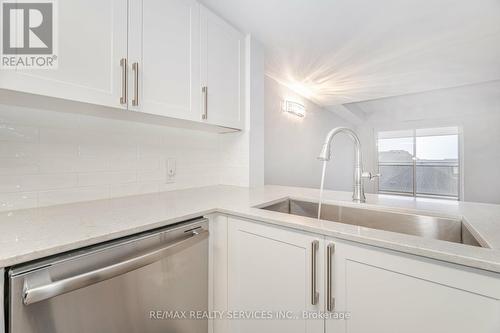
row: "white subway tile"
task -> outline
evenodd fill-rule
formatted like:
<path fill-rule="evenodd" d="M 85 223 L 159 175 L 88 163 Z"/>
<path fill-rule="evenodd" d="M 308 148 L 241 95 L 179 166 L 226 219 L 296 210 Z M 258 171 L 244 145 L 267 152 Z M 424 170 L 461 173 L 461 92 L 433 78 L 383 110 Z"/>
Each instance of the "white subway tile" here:
<path fill-rule="evenodd" d="M 4 141 L 27 142 L 38 142 L 39 136 L 39 131 L 37 128 L 15 124 L 5 123 L 0 123 L 0 140 Z"/>
<path fill-rule="evenodd" d="M 72 128 L 65 128 L 57 127 L 59 128 L 51 127 L 40 127 L 39 131 L 40 133 L 40 143 L 72 143 L 77 144 L 82 141 L 82 140 L 86 134 L 78 129 Z"/>
<path fill-rule="evenodd" d="M 190 187 L 202 186 L 218 184 L 219 182 L 219 169 L 215 167 L 195 166 L 187 167 L 177 170 L 176 183 L 183 188 Z"/>
<path fill-rule="evenodd" d="M 110 163 L 108 158 L 102 157 L 88 157 L 82 156 L 84 157 L 78 157 L 75 161 L 76 163 L 74 169 L 77 172 L 93 172 L 106 171 L 110 169 Z"/>
<path fill-rule="evenodd" d="M 162 183 L 160 184 L 159 185 L 159 190 L 160 192 L 167 191 L 171 191 L 179 189 L 182 189 L 178 187 L 178 183 Z"/>
<path fill-rule="evenodd" d="M 136 156 L 116 156 L 110 158 L 110 164 L 109 169 L 113 171 L 128 171 L 137 170 L 138 166 L 138 161 Z"/>
<path fill-rule="evenodd" d="M 165 167 L 166 160 L 162 158 L 156 157 L 142 157 L 137 159 L 137 170 L 142 172 L 146 172 L 157 171 L 162 168 L 166 168 Z"/>
<path fill-rule="evenodd" d="M 221 171 L 221 178 L 220 180 L 221 184 L 228 185 L 243 186 L 247 186 L 249 182 L 249 167 L 224 167 Z"/>
<path fill-rule="evenodd" d="M 136 182 L 137 178 L 136 171 L 126 171 L 124 172 L 103 172 L 83 173 L 78 175 L 79 186 L 105 185 L 108 184 L 118 184 Z"/>
<path fill-rule="evenodd" d="M 138 172 L 137 176 L 137 180 L 140 182 L 156 181 L 159 183 L 165 182 L 166 180 L 166 175 L 167 171 L 166 168 L 164 169 L 158 169 L 154 171 L 152 171 Z"/>
<path fill-rule="evenodd" d="M 165 129 L 157 126 L 148 126 L 150 127 L 140 129 L 136 129 L 135 133 L 129 137 L 135 143 L 141 146 L 150 146 L 148 145 L 157 146 L 165 144 L 163 141 Z"/>
<path fill-rule="evenodd" d="M 92 187 L 87 187 L 56 190 L 46 191 L 39 192 L 39 206 L 47 206 L 75 202 L 95 200 L 101 199 L 105 199 L 109 197 L 109 190 L 108 186 L 90 186 Z"/>
<path fill-rule="evenodd" d="M 0 193 L 0 211 L 4 211 L 22 209 L 37 207 L 38 203 L 38 192 L 20 192 L 18 193 Z"/>
<path fill-rule="evenodd" d="M 0 176 L 0 193 L 24 191 L 38 191 L 52 189 L 66 188 L 75 187 L 77 184 L 77 174 L 34 174 L 32 175 L 12 175 L 8 176 L 4 175 Z"/>
<path fill-rule="evenodd" d="M 54 157 L 41 157 L 39 161 L 40 169 L 40 173 L 74 172 L 82 173 L 89 172 L 104 172 L 109 170 L 109 159 L 104 157 L 96 156 L 85 156 L 81 157 L 75 156 L 62 157 L 56 156 Z"/>
<path fill-rule="evenodd" d="M 77 157 L 73 156 L 69 156 L 63 157 L 56 156 L 50 157 L 43 156 L 38 159 L 39 167 L 39 173 L 68 173 L 75 172 L 77 163 Z"/>
<path fill-rule="evenodd" d="M 62 141 L 57 143 L 39 143 L 39 155 L 44 157 L 53 156 L 78 156 L 78 144 Z"/>
<path fill-rule="evenodd" d="M 138 145 L 138 154 L 139 158 L 146 157 L 158 157 L 169 156 L 173 154 L 174 154 L 175 150 L 174 148 L 166 146 L 166 145 L 158 143 L 159 144 L 142 145 Z"/>
<path fill-rule="evenodd" d="M 22 157 L 24 158 L 0 158 L 0 175 L 16 175 L 31 174 L 36 173 L 40 170 L 36 159 L 32 158 L 28 158 Z"/>
<path fill-rule="evenodd" d="M 39 154 L 39 147 L 38 143 L 14 142 L 4 141 L 0 141 L 0 157 L 14 158 L 19 157 L 31 157 L 36 158 Z"/>
<path fill-rule="evenodd" d="M 112 144 L 106 141 L 100 141 L 102 142 L 88 143 L 84 143 L 79 145 L 79 152 L 80 156 L 90 156 L 113 157 L 137 157 L 137 145 L 116 144 Z"/>
<path fill-rule="evenodd" d="M 192 149 L 194 150 L 187 151 L 180 155 L 179 161 L 181 165 L 190 166 L 203 166 L 210 167 L 219 165 L 220 158 L 217 150 L 207 149 Z"/>
<path fill-rule="evenodd" d="M 125 184 L 111 185 L 110 190 L 110 197 L 116 197 L 134 195 L 150 193 L 154 193 L 159 191 L 159 184 L 156 182 L 147 182 L 143 183 L 131 183 Z"/>
<path fill-rule="evenodd" d="M 27 190 L 23 188 L 23 180 L 22 176 L 0 176 L 0 193 L 17 192 L 25 190 Z"/>

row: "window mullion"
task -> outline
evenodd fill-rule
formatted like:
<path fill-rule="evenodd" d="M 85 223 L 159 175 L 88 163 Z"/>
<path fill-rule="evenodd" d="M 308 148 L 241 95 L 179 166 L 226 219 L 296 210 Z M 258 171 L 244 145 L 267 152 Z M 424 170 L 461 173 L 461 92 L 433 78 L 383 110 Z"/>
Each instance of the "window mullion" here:
<path fill-rule="evenodd" d="M 417 175 L 416 168 L 416 129 L 414 129 L 413 132 L 413 196 L 416 197 L 416 173 Z"/>

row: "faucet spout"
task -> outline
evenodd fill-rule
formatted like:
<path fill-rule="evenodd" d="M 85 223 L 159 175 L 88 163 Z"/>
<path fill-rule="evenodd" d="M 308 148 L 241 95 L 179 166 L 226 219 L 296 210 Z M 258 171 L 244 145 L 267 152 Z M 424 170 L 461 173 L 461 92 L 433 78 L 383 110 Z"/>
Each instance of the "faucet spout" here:
<path fill-rule="evenodd" d="M 353 188 L 353 201 L 358 202 L 366 202 L 362 180 L 363 169 L 362 165 L 362 161 L 361 144 L 358 136 L 352 129 L 344 127 L 338 127 L 333 129 L 328 133 L 318 158 L 323 161 L 329 161 L 331 157 L 331 146 L 333 139 L 337 134 L 342 133 L 347 134 L 353 141 L 355 145 L 355 158 L 354 165 Z"/>

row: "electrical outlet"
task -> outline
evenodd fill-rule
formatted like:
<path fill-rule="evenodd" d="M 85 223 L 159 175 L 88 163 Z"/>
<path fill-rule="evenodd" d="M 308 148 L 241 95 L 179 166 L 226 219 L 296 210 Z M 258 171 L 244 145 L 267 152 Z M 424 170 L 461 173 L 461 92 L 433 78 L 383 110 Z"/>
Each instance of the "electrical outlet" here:
<path fill-rule="evenodd" d="M 175 183 L 176 171 L 176 160 L 173 158 L 167 158 L 166 165 L 167 175 L 166 179 L 166 183 Z"/>

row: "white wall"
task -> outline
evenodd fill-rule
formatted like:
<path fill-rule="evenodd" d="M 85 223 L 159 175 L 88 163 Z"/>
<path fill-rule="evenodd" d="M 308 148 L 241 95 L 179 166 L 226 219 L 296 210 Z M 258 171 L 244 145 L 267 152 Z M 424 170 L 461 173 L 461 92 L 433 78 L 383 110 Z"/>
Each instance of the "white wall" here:
<path fill-rule="evenodd" d="M 339 126 L 353 127 L 353 125 L 338 117 L 334 113 L 321 108 L 315 104 L 301 97 L 289 89 L 266 76 L 265 83 L 265 184 L 272 184 L 311 187 L 318 188 L 320 184 L 322 164 L 317 158 L 327 133 L 333 128 Z M 353 160 L 354 154 L 353 144 L 349 138 L 340 136 L 334 140 L 332 152 L 332 159 L 328 165 L 325 188 L 352 191 Z M 281 103 L 284 98 L 292 99 L 306 105 L 307 110 L 304 118 L 281 112 Z"/>
<path fill-rule="evenodd" d="M 366 116 L 365 123 L 357 129 L 363 135 L 362 141 L 371 143 L 364 145 L 365 164 L 371 164 L 374 169 L 375 154 L 374 131 L 383 130 L 453 126 L 461 126 L 463 130 L 463 157 L 464 199 L 467 201 L 500 203 L 500 178 L 495 175 L 500 166 L 500 80 L 492 82 L 449 89 L 445 89 L 422 93 L 382 99 L 345 105 L 353 112 Z"/>

